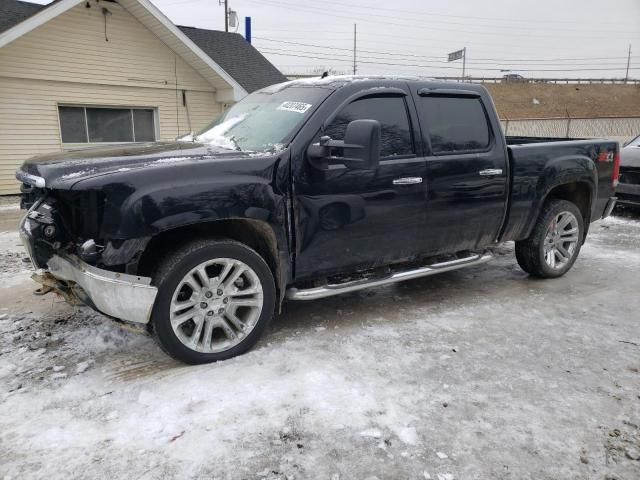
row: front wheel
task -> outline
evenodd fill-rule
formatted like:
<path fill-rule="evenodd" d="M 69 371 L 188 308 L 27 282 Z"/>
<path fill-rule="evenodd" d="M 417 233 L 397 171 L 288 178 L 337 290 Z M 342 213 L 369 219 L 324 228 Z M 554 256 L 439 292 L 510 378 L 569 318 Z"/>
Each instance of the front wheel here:
<path fill-rule="evenodd" d="M 525 240 L 516 242 L 516 258 L 522 269 L 531 275 L 542 278 L 554 278 L 564 275 L 573 265 L 578 256 L 584 236 L 584 223 L 581 212 L 575 204 L 565 200 L 551 200 L 545 204 L 530 236 Z"/>
<path fill-rule="evenodd" d="M 252 249 L 238 242 L 227 240 L 200 240 L 187 245 L 165 259 L 154 276 L 154 282 L 159 289 L 152 316 L 153 333 L 161 347 L 174 358 L 190 364 L 208 363 L 229 358 L 244 353 L 254 345 L 273 315 L 276 298 L 274 278 L 266 262 Z"/>

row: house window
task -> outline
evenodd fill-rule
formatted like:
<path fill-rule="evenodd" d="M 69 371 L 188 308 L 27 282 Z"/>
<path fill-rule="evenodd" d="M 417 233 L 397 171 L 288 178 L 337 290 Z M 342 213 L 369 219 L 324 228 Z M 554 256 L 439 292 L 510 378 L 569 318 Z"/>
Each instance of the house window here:
<path fill-rule="evenodd" d="M 119 143 L 156 141 L 155 113 L 154 109 L 144 108 L 126 108 L 59 106 L 59 113 L 62 143 Z"/>

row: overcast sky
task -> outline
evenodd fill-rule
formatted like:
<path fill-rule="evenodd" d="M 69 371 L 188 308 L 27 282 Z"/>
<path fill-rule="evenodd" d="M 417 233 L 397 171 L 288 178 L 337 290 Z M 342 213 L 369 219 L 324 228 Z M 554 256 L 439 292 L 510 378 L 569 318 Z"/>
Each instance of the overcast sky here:
<path fill-rule="evenodd" d="M 238 13 L 240 24 L 237 31 L 244 35 L 244 16 L 252 16 L 254 45 L 284 73 L 307 73 L 320 68 L 351 74 L 353 69 L 353 23 L 357 24 L 357 72 L 362 74 L 385 73 L 411 74 L 429 76 L 454 76 L 462 74 L 462 61 L 446 63 L 446 53 L 467 47 L 467 76 L 501 76 L 508 72 L 540 77 L 624 77 L 629 43 L 632 47 L 630 78 L 640 78 L 640 0 L 397 0 L 389 2 L 358 0 L 229 0 L 229 6 Z M 215 0 L 152 0 L 176 24 L 224 30 L 224 8 Z"/>

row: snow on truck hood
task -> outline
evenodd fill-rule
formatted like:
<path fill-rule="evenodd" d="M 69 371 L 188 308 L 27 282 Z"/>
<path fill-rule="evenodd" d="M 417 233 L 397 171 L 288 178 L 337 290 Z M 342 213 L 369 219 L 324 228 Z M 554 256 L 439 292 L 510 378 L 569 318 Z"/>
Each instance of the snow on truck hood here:
<path fill-rule="evenodd" d="M 100 175 L 113 174 L 124 174 L 135 169 L 161 167 L 170 164 L 208 160 L 238 159 L 256 157 L 255 153 L 235 151 L 214 145 L 190 141 L 179 141 L 133 145 L 120 145 L 61 152 L 33 157 L 24 162 L 17 174 L 21 179 L 27 176 L 44 178 L 46 188 L 57 188 L 68 189 L 81 180 Z"/>

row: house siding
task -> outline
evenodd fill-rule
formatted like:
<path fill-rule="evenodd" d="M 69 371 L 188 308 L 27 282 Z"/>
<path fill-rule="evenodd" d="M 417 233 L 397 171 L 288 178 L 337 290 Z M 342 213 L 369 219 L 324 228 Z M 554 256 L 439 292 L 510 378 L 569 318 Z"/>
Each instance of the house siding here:
<path fill-rule="evenodd" d="M 0 194 L 17 193 L 19 186 L 14 177 L 16 170 L 24 160 L 34 155 L 62 149 L 59 126 L 58 104 L 152 107 L 157 111 L 158 140 L 169 140 L 193 130 L 199 130 L 221 112 L 221 104 L 216 101 L 214 87 L 123 8 L 119 4 L 90 1 L 91 9 L 81 4 L 21 37 L 0 50 Z M 105 39 L 105 18 L 100 9 L 105 5 L 112 14 L 106 17 L 108 42 Z M 186 90 L 187 108 L 182 103 L 182 90 Z"/>

